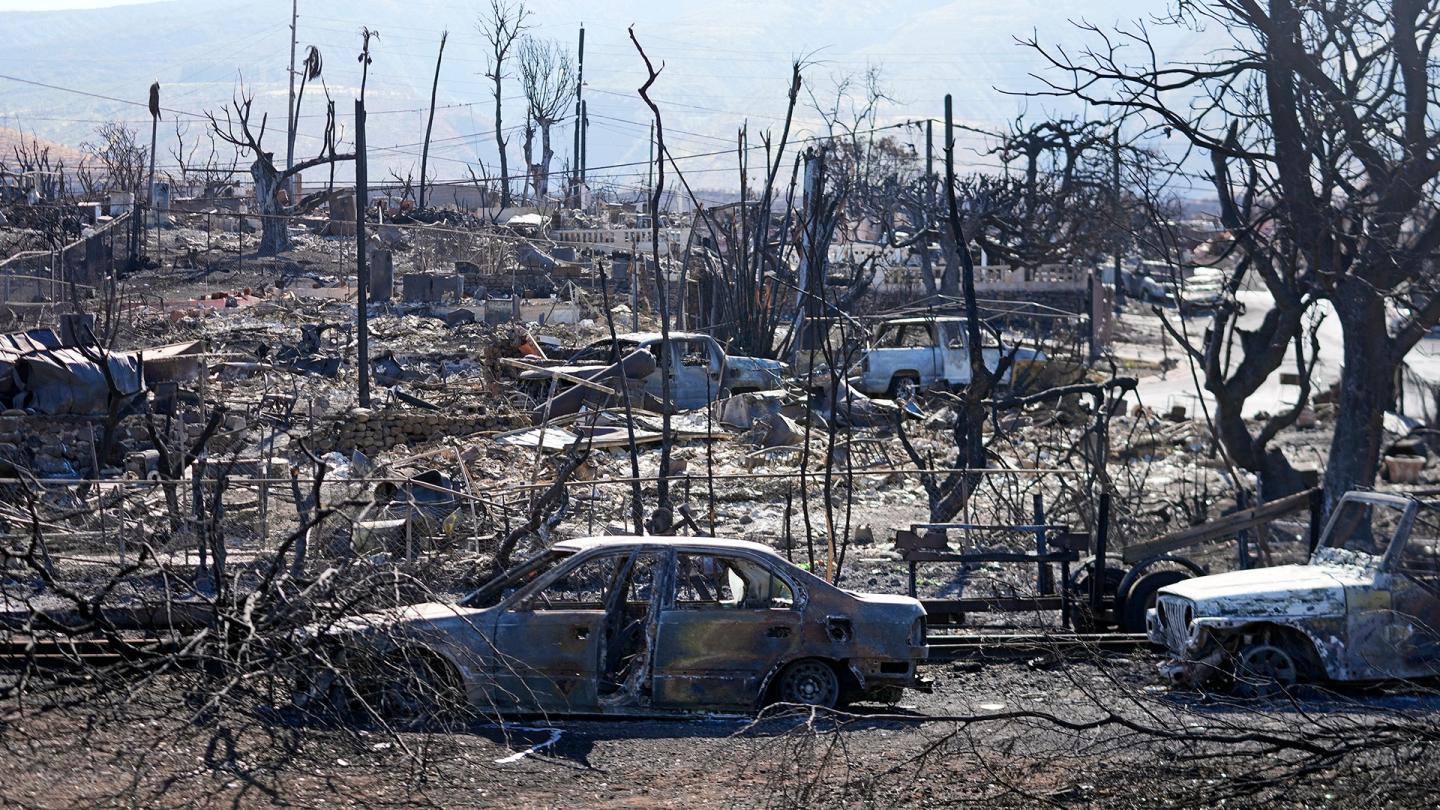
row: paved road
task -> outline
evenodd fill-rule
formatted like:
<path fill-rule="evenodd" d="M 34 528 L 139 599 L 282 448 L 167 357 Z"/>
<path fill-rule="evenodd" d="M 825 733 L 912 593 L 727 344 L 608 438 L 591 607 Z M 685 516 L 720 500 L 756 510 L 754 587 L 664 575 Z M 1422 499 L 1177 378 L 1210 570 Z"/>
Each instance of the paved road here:
<path fill-rule="evenodd" d="M 1213 403 L 1213 398 L 1197 386 L 1188 364 L 1183 363 L 1162 378 L 1158 375 L 1143 378 L 1137 390 L 1141 402 L 1149 407 L 1166 410 L 1173 404 L 1185 404 L 1193 414 L 1199 396 L 1203 394 L 1207 403 Z M 1342 364 L 1342 329 L 1328 302 L 1321 302 L 1311 309 L 1310 317 L 1319 318 L 1320 358 L 1315 368 L 1314 390 L 1322 390 L 1338 380 Z M 1293 371 L 1293 362 L 1286 362 L 1247 402 L 1244 410 L 1247 418 L 1262 412 L 1272 413 L 1292 405 L 1298 393 L 1297 387 L 1280 385 L 1281 374 Z M 1440 383 L 1440 340 L 1426 338 L 1406 357 L 1413 376 Z M 1265 291 L 1242 291 L 1237 295 L 1247 308 L 1245 314 L 1239 318 L 1238 328 L 1252 330 L 1259 327 L 1272 305 L 1270 296 Z M 1406 412 L 1417 417 L 1428 409 L 1433 412 L 1437 405 L 1423 391 L 1410 384 L 1406 392 Z M 1183 319 L 1184 328 L 1194 341 L 1199 341 L 1213 320 L 1210 315 L 1196 315 Z M 1141 348 L 1141 358 L 1159 363 L 1166 354 L 1159 344 Z M 1169 357 L 1180 357 L 1173 343 L 1169 348 Z M 1153 319 L 1153 314 L 1140 316 Z"/>

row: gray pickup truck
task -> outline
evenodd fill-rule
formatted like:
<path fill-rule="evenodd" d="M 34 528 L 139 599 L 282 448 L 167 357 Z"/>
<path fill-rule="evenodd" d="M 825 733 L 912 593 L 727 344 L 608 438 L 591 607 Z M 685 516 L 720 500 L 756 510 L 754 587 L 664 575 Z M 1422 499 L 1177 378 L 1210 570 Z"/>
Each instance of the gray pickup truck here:
<path fill-rule="evenodd" d="M 545 384 L 558 372 L 572 375 L 610 365 L 613 357 L 622 357 L 639 349 L 649 352 L 655 359 L 655 370 L 644 378 L 645 391 L 659 400 L 662 394 L 662 373 L 670 376 L 671 397 L 675 409 L 682 410 L 703 407 L 715 399 L 736 394 L 781 388 L 786 364 L 773 360 L 728 354 L 711 335 L 689 332 L 671 332 L 669 350 L 665 349 L 661 334 L 657 332 L 620 334 L 614 342 L 607 338 L 593 342 L 578 350 L 565 364 L 521 373 L 518 378 L 524 383 Z M 543 388 L 535 391 L 536 401 L 543 399 Z"/>

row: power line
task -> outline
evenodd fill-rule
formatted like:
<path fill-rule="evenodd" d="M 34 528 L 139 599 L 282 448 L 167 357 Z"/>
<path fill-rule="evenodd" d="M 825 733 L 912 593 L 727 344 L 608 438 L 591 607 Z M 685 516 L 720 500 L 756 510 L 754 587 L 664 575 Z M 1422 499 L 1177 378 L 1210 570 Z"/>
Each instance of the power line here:
<path fill-rule="evenodd" d="M 0 78 L 24 84 L 120 103 L 148 109 L 148 103 L 90 92 L 17 77 L 5 74 L 0 74 Z M 161 106 L 161 110 L 177 115 L 199 119 L 204 119 L 204 115 L 177 109 Z"/>

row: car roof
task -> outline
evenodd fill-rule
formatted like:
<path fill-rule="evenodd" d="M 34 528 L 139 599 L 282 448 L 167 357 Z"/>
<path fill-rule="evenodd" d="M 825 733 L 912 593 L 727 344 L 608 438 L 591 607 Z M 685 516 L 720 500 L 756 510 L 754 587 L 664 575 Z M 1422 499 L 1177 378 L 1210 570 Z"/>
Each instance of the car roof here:
<path fill-rule="evenodd" d="M 916 316 L 888 319 L 882 321 L 881 324 L 888 325 L 894 324 L 899 325 L 939 323 L 953 323 L 958 322 L 963 323 L 968 321 L 967 317 L 952 315 L 937 315 L 933 316 Z"/>
<path fill-rule="evenodd" d="M 658 341 L 662 339 L 662 332 L 643 332 L 621 333 L 616 336 L 617 341 L 641 343 L 653 341 Z M 707 337 L 704 333 L 671 331 L 670 340 L 687 340 Z M 604 336 L 590 345 L 598 345 L 610 342 L 610 338 Z"/>
<path fill-rule="evenodd" d="M 771 547 L 755 542 L 722 538 L 679 536 L 645 536 L 628 535 L 624 536 L 597 536 L 576 538 L 559 541 L 553 544 L 551 548 L 563 551 L 578 552 L 598 548 L 623 548 L 647 546 L 725 550 L 751 551 L 779 557 Z"/>

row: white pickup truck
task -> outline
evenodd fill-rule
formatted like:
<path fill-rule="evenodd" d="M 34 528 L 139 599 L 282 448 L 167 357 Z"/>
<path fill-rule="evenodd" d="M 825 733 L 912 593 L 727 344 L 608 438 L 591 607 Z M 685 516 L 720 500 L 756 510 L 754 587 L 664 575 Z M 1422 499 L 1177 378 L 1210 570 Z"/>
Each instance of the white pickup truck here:
<path fill-rule="evenodd" d="M 916 389 L 928 387 L 937 383 L 955 387 L 969 384 L 971 376 L 968 351 L 966 347 L 966 319 L 958 316 L 920 316 L 886 320 L 879 324 L 861 361 L 858 388 L 868 395 L 904 396 Z M 990 333 L 982 331 L 982 353 L 986 367 L 993 371 L 999 364 L 1002 349 Z M 1038 350 L 1022 348 L 1016 350 L 1014 364 L 1001 380 L 1007 384 L 1015 367 L 1047 360 L 1046 355 Z"/>

